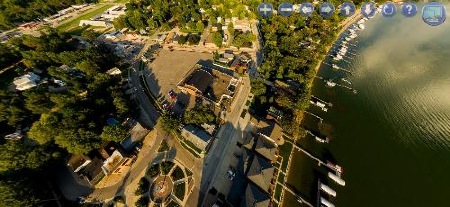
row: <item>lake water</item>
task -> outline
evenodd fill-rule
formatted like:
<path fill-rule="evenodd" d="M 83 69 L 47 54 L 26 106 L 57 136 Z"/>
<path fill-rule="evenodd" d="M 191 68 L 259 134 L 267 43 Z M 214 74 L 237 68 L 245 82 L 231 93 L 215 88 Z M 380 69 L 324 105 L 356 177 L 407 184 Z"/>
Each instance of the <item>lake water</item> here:
<path fill-rule="evenodd" d="M 356 54 L 349 64 L 339 62 L 339 65 L 354 72 L 352 76 L 340 71 L 333 70 L 328 66 L 323 66 L 317 76 L 332 78 L 340 84 L 348 85 L 338 79 L 344 77 L 352 82 L 352 87 L 358 90 L 358 95 L 339 87 L 327 88 L 321 80 L 316 79 L 313 89 L 313 95 L 332 103 L 333 107 L 326 113 L 314 106 L 307 110 L 322 117 L 324 121 L 320 125 L 318 119 L 305 114 L 304 126 L 327 135 L 332 139 L 329 144 L 318 144 L 310 135 L 299 141 L 300 145 L 324 160 L 334 160 L 345 169 L 343 178 L 347 182 L 345 187 L 339 186 L 325 176 L 326 170 L 301 153 L 296 152 L 288 182 L 296 188 L 311 203 L 316 204 L 317 181 L 319 177 L 337 192 L 336 198 L 325 197 L 339 207 L 396 207 L 400 206 L 417 207 L 450 207 L 448 198 L 450 191 L 450 22 L 434 27 L 426 25 L 421 19 L 420 15 L 413 18 L 407 18 L 398 14 L 390 20 L 380 15 L 365 23 L 366 27 L 352 43 L 357 45 L 350 51 Z M 292 196 L 287 195 L 285 206 L 300 206 Z"/>

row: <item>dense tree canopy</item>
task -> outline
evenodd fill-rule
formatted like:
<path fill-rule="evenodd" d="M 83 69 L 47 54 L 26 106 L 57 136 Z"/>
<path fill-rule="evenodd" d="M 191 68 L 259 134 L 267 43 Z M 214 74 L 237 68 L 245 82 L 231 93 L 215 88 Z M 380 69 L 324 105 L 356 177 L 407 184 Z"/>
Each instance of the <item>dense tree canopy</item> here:
<path fill-rule="evenodd" d="M 202 105 L 198 104 L 200 105 L 197 105 L 193 108 L 185 112 L 184 118 L 184 122 L 188 124 L 195 124 L 199 126 L 204 123 L 209 123 L 207 124 L 215 123 L 216 121 L 216 117 L 213 110 L 206 106 Z"/>

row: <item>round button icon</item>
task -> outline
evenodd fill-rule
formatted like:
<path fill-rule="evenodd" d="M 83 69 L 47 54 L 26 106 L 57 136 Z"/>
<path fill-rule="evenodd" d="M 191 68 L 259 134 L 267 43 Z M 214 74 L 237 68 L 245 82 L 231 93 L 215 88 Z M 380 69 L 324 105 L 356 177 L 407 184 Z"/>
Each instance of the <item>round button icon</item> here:
<path fill-rule="evenodd" d="M 374 4 L 372 3 L 368 3 L 366 2 L 362 4 L 361 9 L 361 13 L 364 17 L 368 18 L 372 18 L 375 14 L 376 9 L 375 8 Z"/>
<path fill-rule="evenodd" d="M 282 3 L 281 3 L 278 8 L 278 13 L 279 11 L 280 15 L 287 17 L 291 15 L 294 11 L 293 4 L 286 2 Z"/>
<path fill-rule="evenodd" d="M 385 17 L 393 17 L 396 13 L 396 8 L 395 4 L 394 4 L 391 2 L 385 2 L 387 3 L 383 4 L 382 9 L 382 15 Z"/>
<path fill-rule="evenodd" d="M 320 7 L 319 12 L 324 18 L 328 18 L 332 16 L 334 12 L 334 8 L 333 4 L 326 2 L 324 2 Z"/>
<path fill-rule="evenodd" d="M 417 11 L 417 5 L 413 3 L 408 2 L 408 3 L 403 4 L 402 9 L 401 7 L 402 11 L 402 14 L 406 17 L 412 17 L 416 15 Z"/>
<path fill-rule="evenodd" d="M 313 4 L 312 4 L 308 2 L 304 2 L 306 3 L 302 3 L 300 7 L 300 13 L 305 16 L 307 17 L 311 17 L 314 11 L 314 7 Z"/>
<path fill-rule="evenodd" d="M 273 6 L 271 4 L 267 3 L 262 3 L 258 6 L 257 10 L 260 15 L 264 17 L 269 17 L 273 12 Z"/>
<path fill-rule="evenodd" d="M 442 24 L 446 19 L 446 11 L 445 7 L 442 3 L 436 2 L 429 2 L 423 7 L 422 12 L 422 18 L 424 22 L 431 26 L 436 26 Z"/>
<path fill-rule="evenodd" d="M 354 14 L 356 10 L 356 8 L 354 4 L 350 2 L 345 2 L 339 6 L 339 11 L 340 15 L 344 16 L 345 17 L 349 17 L 353 15 L 354 15 Z"/>

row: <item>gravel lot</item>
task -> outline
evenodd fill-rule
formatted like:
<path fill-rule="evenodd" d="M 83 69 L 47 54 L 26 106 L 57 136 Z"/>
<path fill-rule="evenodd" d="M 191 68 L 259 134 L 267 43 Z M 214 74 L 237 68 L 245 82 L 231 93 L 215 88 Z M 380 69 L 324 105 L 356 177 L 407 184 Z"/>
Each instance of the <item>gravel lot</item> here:
<path fill-rule="evenodd" d="M 159 50 L 159 54 L 155 54 L 154 57 L 156 58 L 153 62 L 149 64 L 151 73 L 151 79 L 155 79 L 150 86 L 153 93 L 159 94 L 163 94 L 168 100 L 168 92 L 173 89 L 175 92 L 177 85 L 186 75 L 193 66 L 200 60 L 207 60 L 212 59 L 212 54 L 196 52 L 178 51 L 171 51 L 164 49 Z"/>

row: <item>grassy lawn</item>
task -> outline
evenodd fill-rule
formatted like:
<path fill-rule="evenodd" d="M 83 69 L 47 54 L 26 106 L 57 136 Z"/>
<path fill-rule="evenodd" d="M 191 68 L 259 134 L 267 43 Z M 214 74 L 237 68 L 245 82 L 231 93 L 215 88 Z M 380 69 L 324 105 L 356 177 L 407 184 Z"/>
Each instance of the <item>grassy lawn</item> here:
<path fill-rule="evenodd" d="M 281 172 L 278 177 L 278 182 L 283 183 L 284 181 L 284 177 L 285 177 Z"/>
<path fill-rule="evenodd" d="M 154 164 L 156 165 L 152 165 L 147 171 L 147 174 L 149 177 L 153 177 L 159 174 L 160 172 L 159 168 L 159 164 Z"/>
<path fill-rule="evenodd" d="M 86 12 L 74 19 L 59 26 L 58 25 L 58 30 L 62 31 L 66 31 L 73 28 L 74 27 L 78 27 L 80 20 L 88 20 L 88 19 L 93 17 L 96 15 L 101 13 L 105 11 L 109 8 L 113 6 L 109 4 L 99 4 L 96 8 L 87 12 Z"/>
<path fill-rule="evenodd" d="M 179 206 L 175 201 L 171 201 L 170 203 L 165 206 L 167 207 L 178 207 Z"/>
<path fill-rule="evenodd" d="M 275 199 L 279 201 L 281 196 L 282 190 L 282 186 L 278 184 L 276 185 L 275 194 Z"/>
<path fill-rule="evenodd" d="M 158 152 L 162 152 L 166 151 L 170 149 L 169 146 L 170 145 L 168 145 L 166 140 L 163 140 L 161 143 L 160 147 L 158 148 Z"/>
<path fill-rule="evenodd" d="M 163 162 L 160 164 L 161 172 L 166 175 L 170 172 L 171 169 L 174 165 L 174 163 L 168 161 L 164 161 L 166 162 Z"/>
<path fill-rule="evenodd" d="M 284 172 L 286 171 L 287 166 L 289 159 L 290 154 L 293 147 L 291 143 L 285 142 L 284 144 L 279 147 L 279 151 L 280 155 L 281 156 L 283 157 L 283 161 L 281 170 Z"/>
<path fill-rule="evenodd" d="M 195 151 L 188 147 L 188 145 L 184 142 L 182 141 L 181 143 L 183 147 L 196 157 L 199 158 L 200 157 Z"/>
<path fill-rule="evenodd" d="M 183 182 L 179 184 L 174 186 L 174 192 L 175 196 L 181 200 L 185 199 L 184 198 L 185 190 L 185 184 L 187 184 Z"/>
<path fill-rule="evenodd" d="M 177 166 L 172 173 L 171 176 L 174 182 L 175 181 L 179 180 L 183 178 L 184 178 L 184 174 L 181 168 Z"/>
<path fill-rule="evenodd" d="M 186 144 L 193 149 L 199 154 L 203 151 L 201 150 L 195 146 L 196 145 L 191 142 L 187 140 L 184 140 L 185 144 Z"/>

